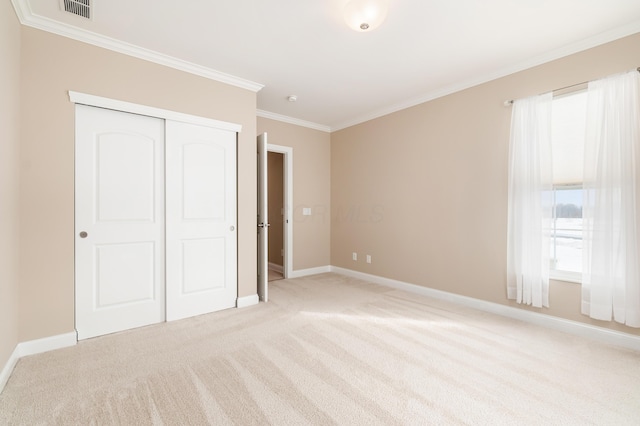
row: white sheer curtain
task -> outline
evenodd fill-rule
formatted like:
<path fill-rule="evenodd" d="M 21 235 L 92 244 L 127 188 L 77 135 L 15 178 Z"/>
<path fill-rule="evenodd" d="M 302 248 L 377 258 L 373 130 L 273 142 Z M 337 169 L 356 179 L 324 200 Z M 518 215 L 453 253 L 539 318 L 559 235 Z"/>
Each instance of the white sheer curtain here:
<path fill-rule="evenodd" d="M 583 226 L 583 258 L 582 313 L 599 320 L 613 320 L 633 327 L 640 327 L 640 314 L 639 233 L 638 218 L 640 198 L 638 180 L 640 176 L 640 106 L 640 73 L 634 71 L 589 83 L 588 90 L 587 128 L 585 148 Z"/>
<path fill-rule="evenodd" d="M 552 213 L 552 199 L 551 116 L 552 93 L 515 101 L 512 111 L 509 162 L 508 253 L 507 258 L 507 291 L 509 299 L 514 299 L 519 303 L 540 307 L 549 305 L 550 234 Z"/>

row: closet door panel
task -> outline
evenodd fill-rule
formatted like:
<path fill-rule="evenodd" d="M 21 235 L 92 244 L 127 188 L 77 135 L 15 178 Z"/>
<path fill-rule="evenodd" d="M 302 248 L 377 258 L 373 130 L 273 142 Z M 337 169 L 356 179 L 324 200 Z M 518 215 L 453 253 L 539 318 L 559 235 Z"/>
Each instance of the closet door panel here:
<path fill-rule="evenodd" d="M 225 151 L 222 147 L 201 143 L 193 143 L 183 146 L 183 161 L 184 179 L 182 188 L 184 203 L 183 219 L 188 220 L 207 220 L 220 222 L 225 220 L 226 210 L 225 188 L 226 180 L 225 159 L 226 161 Z M 204 188 L 201 182 L 207 182 L 207 189 Z"/>
<path fill-rule="evenodd" d="M 76 110 L 75 221 L 75 262 L 76 326 L 79 340 L 163 321 L 165 317 L 164 282 L 164 120 L 77 104 Z"/>
<path fill-rule="evenodd" d="M 167 179 L 166 202 L 167 321 L 211 312 L 235 306 L 237 295 L 236 185 L 236 133 L 202 126 L 171 121 L 166 121 L 166 171 Z"/>

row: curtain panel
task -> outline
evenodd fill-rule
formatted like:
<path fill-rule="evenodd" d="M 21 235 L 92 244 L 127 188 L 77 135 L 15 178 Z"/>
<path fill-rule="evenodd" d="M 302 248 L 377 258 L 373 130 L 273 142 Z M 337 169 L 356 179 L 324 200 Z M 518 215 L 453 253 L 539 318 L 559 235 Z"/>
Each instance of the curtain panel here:
<path fill-rule="evenodd" d="M 508 298 L 515 300 L 519 303 L 540 307 L 549 305 L 550 238 L 553 202 L 552 149 L 551 143 L 552 93 L 536 96 L 514 101 L 512 113 L 509 153 L 509 193 L 508 216 L 507 291 Z"/>
<path fill-rule="evenodd" d="M 589 83 L 588 90 L 587 125 L 585 147 L 583 225 L 583 256 L 582 313 L 598 320 L 613 320 L 634 327 L 640 327 L 640 301 L 639 246 L 640 237 L 638 219 L 640 197 L 638 184 L 640 161 L 640 73 L 634 71 Z"/>

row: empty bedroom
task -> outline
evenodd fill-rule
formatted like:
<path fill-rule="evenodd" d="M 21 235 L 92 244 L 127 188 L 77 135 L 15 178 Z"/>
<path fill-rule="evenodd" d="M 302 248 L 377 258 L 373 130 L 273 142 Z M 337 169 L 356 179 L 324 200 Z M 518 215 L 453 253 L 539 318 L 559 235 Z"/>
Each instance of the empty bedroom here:
<path fill-rule="evenodd" d="M 4 0 L 0 5 L 0 408 L 0 425 L 56 424 L 314 424 L 366 425 L 481 424 L 636 425 L 640 420 L 640 5 L 637 0 L 484 1 L 354 0 L 298 1 Z"/>

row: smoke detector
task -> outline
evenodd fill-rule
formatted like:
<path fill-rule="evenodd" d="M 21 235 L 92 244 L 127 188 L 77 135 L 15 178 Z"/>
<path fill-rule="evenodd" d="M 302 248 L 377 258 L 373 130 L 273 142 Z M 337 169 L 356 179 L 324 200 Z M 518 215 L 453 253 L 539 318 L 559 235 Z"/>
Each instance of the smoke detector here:
<path fill-rule="evenodd" d="M 60 0 L 60 4 L 61 10 L 84 18 L 92 20 L 93 19 L 92 6 L 93 0 Z"/>

